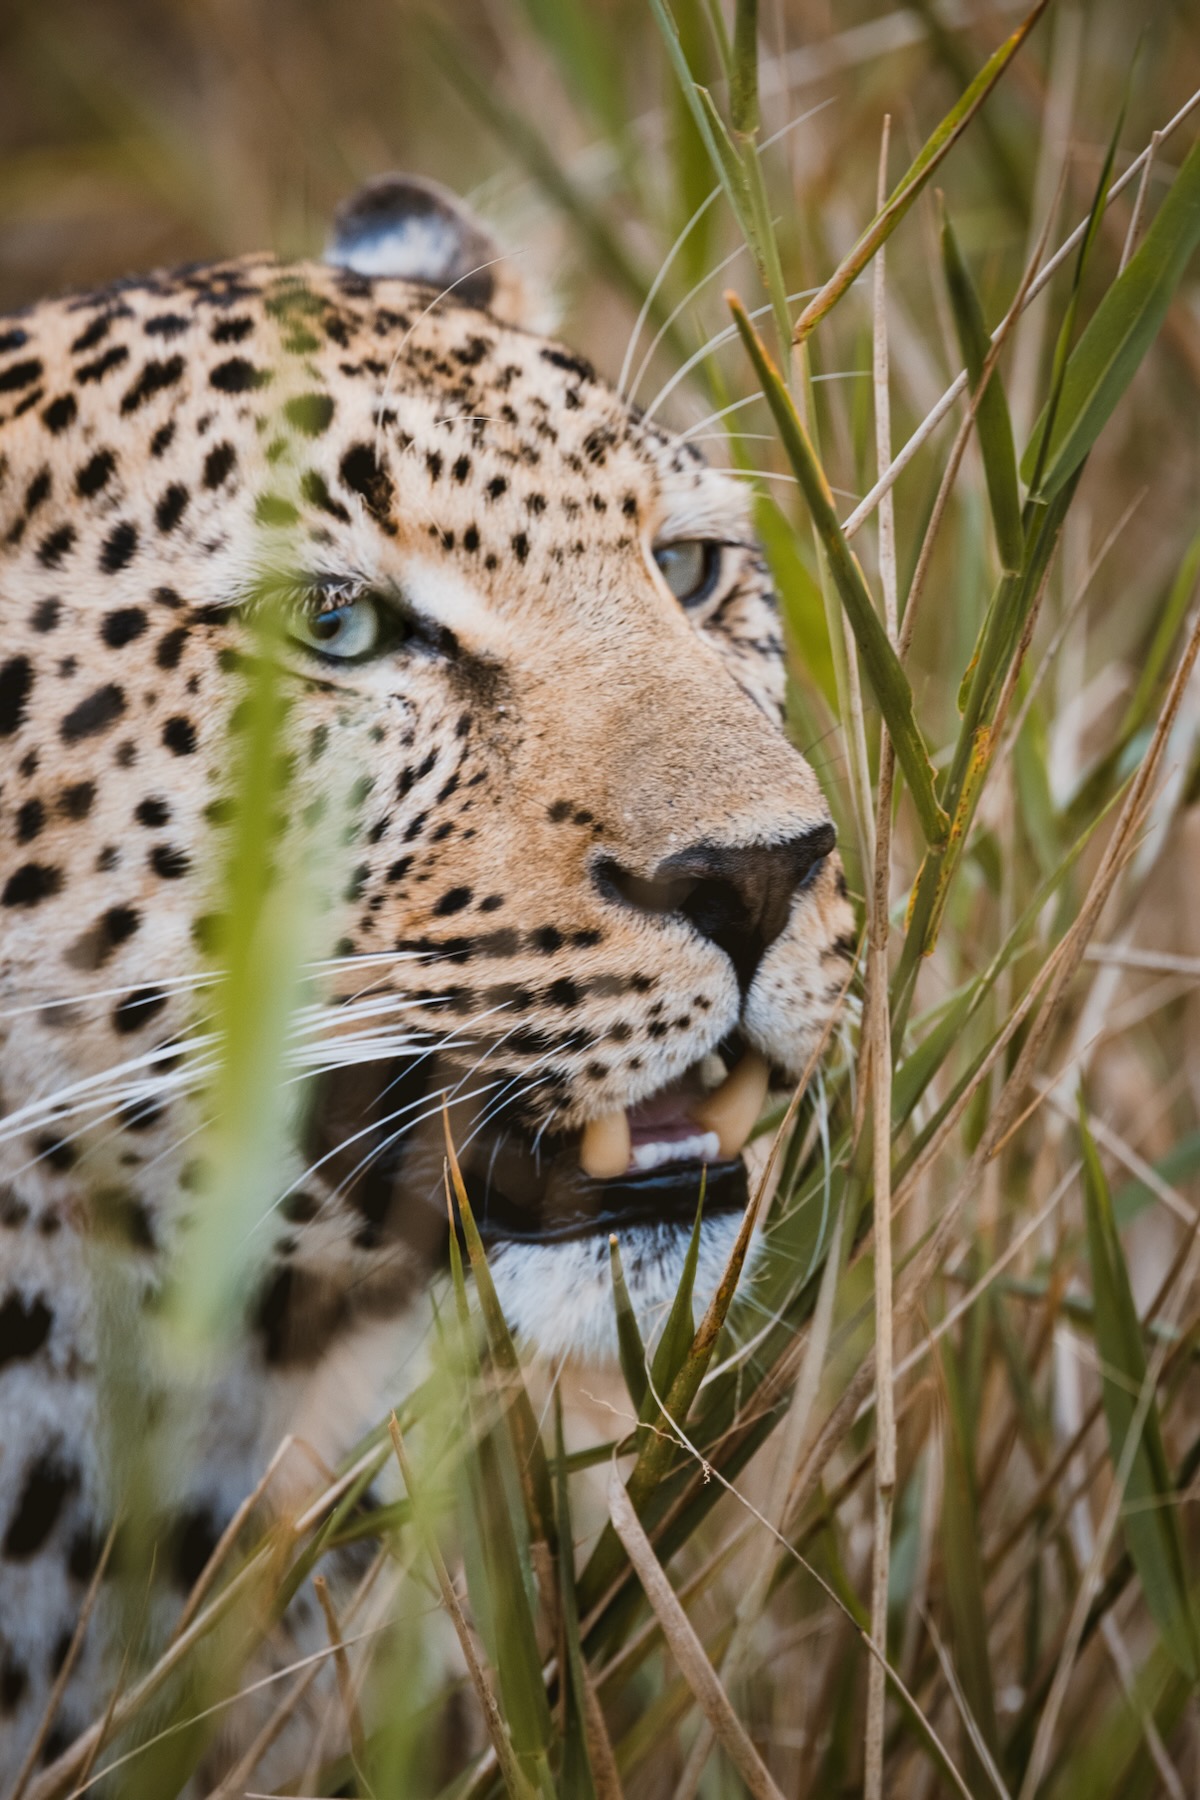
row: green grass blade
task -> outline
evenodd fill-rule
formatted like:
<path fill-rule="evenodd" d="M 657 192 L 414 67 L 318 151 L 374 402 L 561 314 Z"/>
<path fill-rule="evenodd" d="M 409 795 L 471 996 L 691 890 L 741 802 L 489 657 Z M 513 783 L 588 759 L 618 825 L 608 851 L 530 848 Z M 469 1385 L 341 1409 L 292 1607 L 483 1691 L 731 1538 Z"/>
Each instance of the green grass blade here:
<path fill-rule="evenodd" d="M 801 313 L 795 328 L 794 341 L 801 344 L 858 277 L 913 204 L 926 182 L 976 114 L 1045 10 L 1049 0 L 1039 0 L 1028 15 L 986 64 L 944 119 L 937 126 L 885 204 L 827 282 Z"/>
<path fill-rule="evenodd" d="M 451 1181 L 493 1361 L 503 1384 L 521 1481 L 534 1533 L 554 1549 L 554 1508 L 549 1469 L 532 1405 L 526 1390 L 518 1356 L 488 1266 L 486 1252 L 471 1209 L 451 1137 L 448 1113 L 445 1120 L 447 1153 Z"/>
<path fill-rule="evenodd" d="M 559 1553 L 558 1580 L 563 1640 L 566 1652 L 567 1674 L 561 1789 L 564 1795 L 578 1796 L 578 1800 L 595 1800 L 595 1788 L 588 1751 L 586 1677 L 581 1641 L 574 1568 L 574 1545 L 560 1391 L 555 1393 L 556 1494 Z"/>
<path fill-rule="evenodd" d="M 1157 1406 L 1151 1397 L 1123 1496 L 1123 1531 L 1150 1611 L 1177 1663 L 1194 1681 L 1200 1673 L 1200 1634 L 1190 1595 L 1175 1491 L 1166 1455 Z M 1102 1367 L 1104 1408 L 1114 1469 L 1121 1466 L 1147 1375 L 1144 1341 L 1114 1215 L 1108 1184 L 1087 1124 L 1087 1109 L 1081 1096 L 1079 1129 L 1084 1161 L 1084 1192 L 1095 1318 L 1094 1329 Z"/>
<path fill-rule="evenodd" d="M 1023 560 L 1024 542 L 1015 445 L 1007 403 L 998 372 L 994 368 L 977 403 L 975 422 L 983 460 L 996 541 L 1002 567 L 1009 572 L 1019 571 Z M 973 393 L 978 389 L 991 345 L 980 303 L 948 215 L 943 212 L 941 236 L 944 272 L 962 354 Z"/>
<path fill-rule="evenodd" d="M 886 722 L 928 843 L 944 842 L 950 822 L 936 799 L 931 763 L 914 716 L 911 687 L 874 606 L 859 565 L 842 532 L 828 483 L 794 403 L 737 296 L 727 295 L 727 301 L 773 415 L 785 451 L 802 488 L 859 649 L 867 676 Z"/>
<path fill-rule="evenodd" d="M 1118 734 L 1120 740 L 1125 743 L 1146 724 L 1172 647 L 1185 619 L 1200 577 L 1200 532 L 1196 533 L 1186 551 L 1156 626 L 1149 648 L 1140 662 L 1140 672 Z"/>
<path fill-rule="evenodd" d="M 1134 257 L 1101 300 L 1069 360 L 1044 456 L 1047 415 L 1040 418 L 1022 463 L 1022 476 L 1031 481 L 1040 459 L 1043 465 L 1036 491 L 1043 500 L 1053 497 L 1082 463 L 1124 393 L 1161 326 L 1171 299 L 1200 240 L 1200 141 L 1191 150 Z"/>
<path fill-rule="evenodd" d="M 676 75 L 717 174 L 753 256 L 764 288 L 769 296 L 785 357 L 789 352 L 791 326 L 781 265 L 754 136 L 757 126 L 756 6 L 739 6 L 734 43 L 727 56 L 731 84 L 736 83 L 733 138 L 722 119 L 708 90 L 693 79 L 678 28 L 665 0 L 649 0 Z"/>
<path fill-rule="evenodd" d="M 692 1307 L 695 1275 L 698 1261 L 707 1169 L 702 1171 L 697 1210 L 681 1277 L 651 1365 L 651 1391 L 645 1398 L 652 1417 L 659 1403 L 654 1397 L 667 1395 L 692 1346 L 695 1330 Z"/>
<path fill-rule="evenodd" d="M 554 1731 L 542 1673 L 542 1665 L 529 1591 L 529 1572 L 522 1559 L 498 1449 L 494 1434 L 484 1433 L 475 1452 L 476 1478 L 471 1484 L 477 1507 L 479 1542 L 487 1587 L 487 1600 L 498 1649 L 496 1665 L 513 1747 L 530 1783 L 549 1800 L 554 1798 L 548 1763 Z"/>
<path fill-rule="evenodd" d="M 741 216 L 745 202 L 740 161 L 707 91 L 695 82 L 685 54 L 678 27 L 665 0 L 649 0 L 650 9 L 661 35 L 680 88 L 713 166 L 737 215 Z M 720 131 L 714 135 L 714 120 Z"/>
<path fill-rule="evenodd" d="M 632 1403 L 640 1415 L 647 1398 L 648 1388 L 646 1352 L 624 1275 L 617 1234 L 613 1233 L 609 1239 L 611 1269 L 619 1355 L 623 1377 Z"/>

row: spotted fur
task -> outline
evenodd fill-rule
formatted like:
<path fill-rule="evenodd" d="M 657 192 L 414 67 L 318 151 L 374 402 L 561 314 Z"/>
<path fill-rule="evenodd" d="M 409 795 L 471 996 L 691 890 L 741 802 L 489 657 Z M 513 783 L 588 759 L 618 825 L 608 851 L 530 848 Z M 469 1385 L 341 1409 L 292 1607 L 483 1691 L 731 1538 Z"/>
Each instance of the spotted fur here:
<path fill-rule="evenodd" d="M 743 981 L 729 956 L 685 918 L 627 905 L 599 876 L 613 866 L 642 878 L 691 845 L 741 848 L 782 844 L 827 818 L 816 780 L 780 731 L 784 663 L 772 586 L 736 484 L 628 406 L 579 356 L 514 321 L 510 289 L 478 282 L 464 295 L 348 269 L 254 258 L 125 282 L 0 321 L 0 1079 L 6 1118 L 0 1142 L 0 1786 L 12 1775 L 42 1709 L 113 1513 L 114 1439 L 142 1430 L 154 1383 L 107 1419 L 98 1404 L 111 1335 L 133 1336 L 204 1188 L 194 1157 L 195 1099 L 166 1080 L 204 1013 L 193 984 L 219 940 L 215 879 L 229 827 L 247 610 L 281 543 L 308 578 L 386 591 L 411 610 L 412 635 L 387 657 L 343 670 L 288 651 L 289 830 L 334 803 L 353 846 L 339 889 L 323 987 L 331 1061 L 364 992 L 391 1034 L 432 1018 L 453 1074 L 506 1093 L 529 1128 L 563 1130 L 657 1090 L 737 1028 L 785 1071 L 801 1069 L 842 985 L 851 919 L 835 856 L 794 897 L 786 926 Z M 159 1564 L 167 1585 L 183 1591 L 285 1430 L 302 1431 L 331 1462 L 400 1390 L 412 1298 L 436 1224 L 398 1216 L 356 1139 L 395 1074 L 360 1039 L 329 1088 L 323 1117 L 282 1173 L 272 1253 L 226 1361 L 195 1386 L 166 1489 Z M 497 1258 L 515 1315 L 536 1283 L 535 1328 L 569 1345 L 573 1284 L 603 1281 L 588 1252 L 512 1247 Z M 726 541 L 729 574 L 715 604 L 694 618 L 667 592 L 649 553 L 654 540 L 691 535 Z M 42 1759 L 50 1758 L 104 1700 L 112 1627 L 90 1633 Z M 674 1265 L 646 1251 L 656 1293 Z"/>

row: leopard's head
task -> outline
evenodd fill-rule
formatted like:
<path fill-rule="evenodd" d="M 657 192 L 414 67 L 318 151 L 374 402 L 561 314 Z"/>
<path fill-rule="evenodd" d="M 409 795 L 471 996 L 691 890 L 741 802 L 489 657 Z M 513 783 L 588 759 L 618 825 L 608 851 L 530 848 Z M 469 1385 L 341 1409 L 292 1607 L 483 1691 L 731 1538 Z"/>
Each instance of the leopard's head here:
<path fill-rule="evenodd" d="M 439 189 L 391 178 L 366 189 L 341 215 L 325 263 L 282 265 L 259 259 L 183 272 L 40 308 L 3 338 L 5 606 L 20 642 L 0 675 L 15 799 L 38 830 L 10 851 L 4 894 L 10 982 L 23 993 L 71 995 L 97 1029 L 46 1024 L 41 1081 L 147 1055 L 186 1026 L 191 999 L 165 975 L 196 965 L 228 799 L 230 726 L 247 626 L 280 533 L 291 549 L 282 607 L 294 816 L 340 781 L 354 846 L 328 982 L 331 1046 L 283 1213 L 310 1251 L 368 1271 L 442 1216 L 444 1108 L 509 1318 L 552 1353 L 597 1344 L 609 1331 L 608 1235 L 617 1231 L 634 1300 L 648 1315 L 673 1293 L 707 1169 L 700 1286 L 716 1279 L 748 1197 L 744 1147 L 772 1079 L 793 1081 L 813 1055 L 845 984 L 852 926 L 829 810 L 813 772 L 782 731 L 784 656 L 776 601 L 742 490 L 687 442 L 642 417 L 580 357 L 522 325 L 523 291 L 481 226 Z M 125 1122 L 139 1204 L 152 1215 L 181 1131 L 169 1108 Z"/>

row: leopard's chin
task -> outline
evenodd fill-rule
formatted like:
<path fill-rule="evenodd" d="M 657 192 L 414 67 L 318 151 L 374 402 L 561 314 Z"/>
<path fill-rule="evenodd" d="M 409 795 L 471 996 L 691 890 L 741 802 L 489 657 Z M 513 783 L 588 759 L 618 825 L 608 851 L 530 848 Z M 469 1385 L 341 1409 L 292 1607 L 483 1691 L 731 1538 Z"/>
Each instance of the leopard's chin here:
<path fill-rule="evenodd" d="M 601 1229 L 549 1242 L 509 1238 L 494 1243 L 488 1261 L 505 1316 L 518 1341 L 556 1364 L 565 1359 L 593 1364 L 614 1362 L 618 1347 L 608 1234 Z M 617 1231 L 624 1271 L 645 1343 L 653 1350 L 676 1294 L 692 1234 L 693 1220 L 670 1223 L 642 1221 Z M 699 1318 L 724 1274 L 741 1222 L 741 1212 L 728 1209 L 710 1214 L 706 1204 L 694 1283 L 693 1315 Z M 745 1168 L 739 1177 L 744 1190 Z"/>

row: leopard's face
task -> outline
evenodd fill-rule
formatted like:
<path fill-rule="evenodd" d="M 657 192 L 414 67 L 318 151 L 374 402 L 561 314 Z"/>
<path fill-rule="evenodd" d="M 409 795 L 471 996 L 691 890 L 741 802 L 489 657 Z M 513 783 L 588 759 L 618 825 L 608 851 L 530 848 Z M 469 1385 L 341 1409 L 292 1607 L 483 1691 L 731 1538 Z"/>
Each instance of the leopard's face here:
<path fill-rule="evenodd" d="M 770 580 L 738 487 L 687 446 L 640 418 L 576 356 L 503 318 L 512 305 L 459 215 L 446 207 L 418 236 L 435 284 L 368 272 L 381 258 L 379 197 L 343 225 L 338 267 L 245 261 L 42 307 L 3 337 L 0 591 L 11 649 L 0 670 L 6 821 L 3 879 L 6 994 L 42 1006 L 4 1046 L 6 1085 L 19 1103 L 135 1062 L 190 1028 L 196 1001 L 179 974 L 199 964 L 214 905 L 251 614 L 269 598 L 284 628 L 289 831 L 307 829 L 321 806 L 343 808 L 349 849 L 325 982 L 328 1055 L 283 1209 L 312 1268 L 331 1258 L 353 1271 L 419 1243 L 441 1213 L 444 1106 L 510 1318 L 550 1351 L 588 1347 L 608 1330 L 608 1233 L 618 1231 L 634 1296 L 648 1312 L 672 1292 L 707 1166 L 703 1280 L 715 1278 L 747 1198 L 743 1147 L 772 1075 L 799 1075 L 844 988 L 852 922 L 819 783 L 782 733 L 783 650 Z M 151 1239 L 181 1172 L 178 1107 L 126 1101 L 117 1160 Z M 64 1184 L 80 1180 L 80 1152 L 113 1164 L 111 1106 L 97 1126 L 106 1148 L 31 1113 L 32 1148 Z M 392 191 L 382 239 L 410 225 L 403 190 Z"/>

